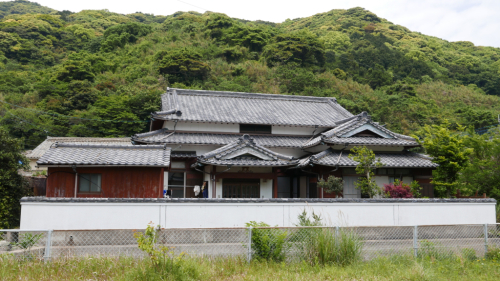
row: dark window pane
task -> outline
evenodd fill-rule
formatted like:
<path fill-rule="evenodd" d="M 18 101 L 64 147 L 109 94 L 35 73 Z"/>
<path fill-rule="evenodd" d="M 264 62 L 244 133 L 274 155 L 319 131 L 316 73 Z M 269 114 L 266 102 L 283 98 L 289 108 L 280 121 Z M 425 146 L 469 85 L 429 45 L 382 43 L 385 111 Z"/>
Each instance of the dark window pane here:
<path fill-rule="evenodd" d="M 172 198 L 183 198 L 184 196 L 184 190 L 179 188 L 170 188 L 172 193 Z"/>
<path fill-rule="evenodd" d="M 251 133 L 264 134 L 271 134 L 272 132 L 272 126 L 270 125 L 262 125 L 244 124 L 240 124 L 240 133 L 248 133 L 253 134 Z"/>
<path fill-rule="evenodd" d="M 83 193 L 94 192 L 101 192 L 101 174 L 79 174 L 79 192 Z"/>
<path fill-rule="evenodd" d="M 90 191 L 93 192 L 100 192 L 101 190 L 101 174 L 90 174 L 91 176 L 91 187 Z"/>
<path fill-rule="evenodd" d="M 79 192 L 90 192 L 90 174 L 80 174 L 79 188 Z"/>
<path fill-rule="evenodd" d="M 173 173 L 169 173 L 169 178 L 168 183 L 169 187 L 171 185 L 180 186 L 184 186 L 184 173 L 182 172 L 171 172 Z"/>

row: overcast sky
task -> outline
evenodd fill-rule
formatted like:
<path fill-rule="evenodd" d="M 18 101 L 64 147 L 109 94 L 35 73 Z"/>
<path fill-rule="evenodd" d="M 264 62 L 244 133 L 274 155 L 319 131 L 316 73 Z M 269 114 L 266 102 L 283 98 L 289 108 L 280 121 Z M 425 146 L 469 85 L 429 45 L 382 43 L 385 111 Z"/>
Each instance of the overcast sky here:
<path fill-rule="evenodd" d="M 138 1 L 124 0 L 86 0 L 82 1 L 66 0 L 37 0 L 39 4 L 58 10 L 68 10 L 76 12 L 86 9 L 107 9 L 113 12 L 128 14 L 140 11 L 157 15 L 169 15 L 177 11 L 192 11 L 205 12 L 206 10 L 224 13 L 231 17 L 252 20 L 262 20 L 274 22 L 282 22 L 288 18 L 292 19 L 301 17 L 305 17 L 335 9 L 346 9 L 359 6 L 365 8 L 386 19 L 396 24 L 403 25 L 411 30 L 438 37 L 450 41 L 471 41 L 476 45 L 500 47 L 500 0 L 331 0 L 327 1 L 317 0 L 274 0 L 227 1 L 217 0 L 142 0 Z"/>

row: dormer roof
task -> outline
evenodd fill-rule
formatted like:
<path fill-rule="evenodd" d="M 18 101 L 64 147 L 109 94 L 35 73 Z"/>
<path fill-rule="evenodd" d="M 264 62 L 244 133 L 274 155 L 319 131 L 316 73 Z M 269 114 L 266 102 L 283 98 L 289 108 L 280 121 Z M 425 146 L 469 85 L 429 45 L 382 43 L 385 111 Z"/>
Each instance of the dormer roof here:
<path fill-rule="evenodd" d="M 198 163 L 221 166 L 288 166 L 296 165 L 299 161 L 293 157 L 277 153 L 262 146 L 256 143 L 253 138 L 248 135 L 243 135 L 235 141 L 222 147 L 207 153 L 203 154 L 198 157 Z"/>
<path fill-rule="evenodd" d="M 361 114 L 339 121 L 333 129 L 324 132 L 318 135 L 302 146 L 305 148 L 315 146 L 321 143 L 336 145 L 365 145 L 388 146 L 395 146 L 414 147 L 419 145 L 413 137 L 395 133 L 387 129 L 376 122 L 372 121 L 371 116 L 364 112 Z"/>

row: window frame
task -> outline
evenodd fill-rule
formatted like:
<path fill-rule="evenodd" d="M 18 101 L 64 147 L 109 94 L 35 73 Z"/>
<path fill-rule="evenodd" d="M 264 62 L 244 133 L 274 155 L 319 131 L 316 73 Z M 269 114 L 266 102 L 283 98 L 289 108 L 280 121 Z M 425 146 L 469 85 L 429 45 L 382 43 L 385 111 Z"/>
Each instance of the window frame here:
<path fill-rule="evenodd" d="M 170 188 L 174 188 L 174 190 L 179 190 L 181 186 L 182 187 L 183 195 L 182 197 L 173 197 L 172 191 L 171 196 L 170 194 L 171 198 L 185 198 L 186 196 L 186 171 L 181 169 L 173 169 L 168 172 L 167 185 L 167 190 L 169 190 L 174 191 Z M 173 175 L 175 173 L 183 174 L 183 185 L 172 185 L 170 179 L 171 175 Z"/>
<path fill-rule="evenodd" d="M 78 188 L 77 193 L 80 194 L 98 194 L 102 193 L 102 173 L 78 173 Z M 90 175 L 89 178 L 92 175 L 99 175 L 99 191 L 92 191 L 92 186 L 93 182 L 92 182 L 91 178 L 87 180 L 90 182 L 89 187 L 89 191 L 81 191 L 81 183 L 83 176 L 84 175 Z"/>

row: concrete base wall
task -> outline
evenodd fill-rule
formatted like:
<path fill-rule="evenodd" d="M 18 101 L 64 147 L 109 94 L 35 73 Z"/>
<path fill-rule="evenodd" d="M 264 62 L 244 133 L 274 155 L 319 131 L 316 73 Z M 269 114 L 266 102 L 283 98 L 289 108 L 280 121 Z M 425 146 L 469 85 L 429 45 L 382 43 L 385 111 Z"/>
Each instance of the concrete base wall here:
<path fill-rule="evenodd" d="M 330 225 L 351 226 L 396 226 L 473 224 L 495 223 L 495 200 L 488 199 L 482 200 L 453 200 L 456 202 L 436 202 L 440 200 L 415 200 L 411 201 L 397 200 L 359 200 L 364 202 L 355 203 L 336 199 L 313 202 L 300 201 L 287 203 L 283 200 L 251 203 L 247 201 L 239 202 L 228 200 L 206 200 L 199 202 L 192 200 L 179 201 L 153 200 L 138 202 L 122 202 L 118 199 L 105 199 L 90 201 L 68 199 L 49 201 L 29 201 L 22 199 L 21 229 L 83 230 L 88 229 L 143 229 L 150 222 L 165 228 L 204 228 L 227 227 L 244 227 L 248 221 L 262 221 L 274 226 L 290 227 L 298 223 L 297 217 L 303 210 L 320 214 L 324 222 Z"/>

